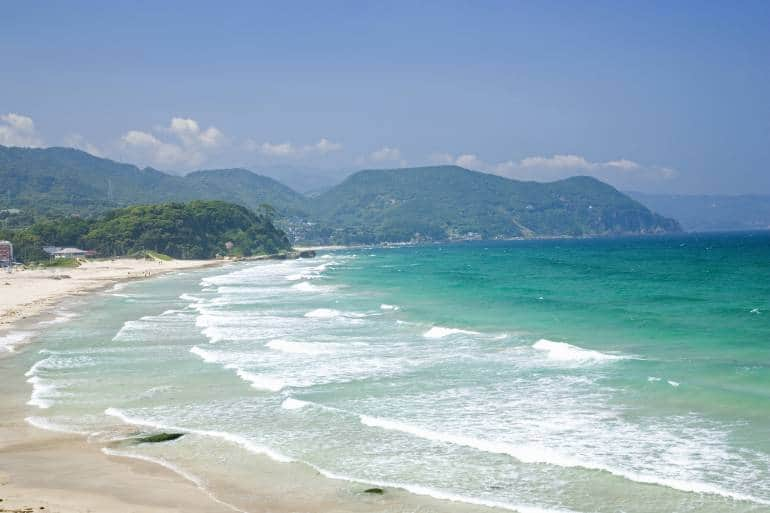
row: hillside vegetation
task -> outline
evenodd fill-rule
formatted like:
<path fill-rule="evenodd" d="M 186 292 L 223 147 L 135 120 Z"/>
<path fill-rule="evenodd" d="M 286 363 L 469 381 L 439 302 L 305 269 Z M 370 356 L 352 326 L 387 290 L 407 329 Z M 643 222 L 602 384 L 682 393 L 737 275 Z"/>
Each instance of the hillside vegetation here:
<path fill-rule="evenodd" d="M 173 203 L 145 206 L 136 206 L 115 210 L 91 219 L 64 217 L 41 221 L 25 229 L 0 231 L 0 238 L 10 239 L 14 244 L 17 258 L 22 261 L 45 260 L 47 256 L 42 250 L 42 246 L 76 246 L 96 251 L 100 256 L 129 255 L 147 251 L 182 259 L 206 259 L 221 255 L 245 256 L 274 253 L 289 250 L 291 246 L 284 232 L 276 228 L 267 216 L 257 214 L 241 206 L 218 201 L 194 201 L 189 203 Z"/>
<path fill-rule="evenodd" d="M 129 205 L 201 199 L 226 201 L 275 215 L 277 224 L 288 232 L 295 241 L 306 243 L 363 243 L 549 236 L 585 236 L 662 233 L 681 230 L 677 222 L 659 215 L 608 185 L 590 177 L 576 177 L 549 183 L 523 182 L 452 166 L 360 171 L 318 196 L 306 197 L 274 180 L 243 169 L 197 171 L 184 176 L 171 175 L 149 168 L 142 169 L 93 156 L 78 150 L 62 148 L 36 149 L 0 147 L 0 210 L 10 208 L 21 209 L 23 214 L 0 221 L 22 227 L 36 217 L 73 213 L 85 217 L 102 214 L 108 210 Z"/>
<path fill-rule="evenodd" d="M 185 176 L 175 176 L 150 168 L 141 169 L 135 166 L 93 156 L 82 151 L 68 148 L 35 149 L 0 146 L 0 208 L 19 208 L 46 215 L 78 213 L 83 216 L 131 205 L 170 202 L 184 202 L 198 199 L 219 200 L 237 203 L 255 210 L 262 204 L 272 204 L 282 215 L 303 214 L 304 197 L 277 181 L 242 169 L 210 170 L 193 172 Z"/>
<path fill-rule="evenodd" d="M 455 166 L 440 166 L 408 169 L 360 171 L 317 198 L 313 206 L 314 212 L 325 225 L 345 227 L 331 234 L 342 242 L 366 241 L 370 242 L 410 240 L 416 235 L 433 239 L 460 238 L 476 235 L 486 239 L 497 238 L 543 236 L 572 236 L 655 233 L 680 230 L 676 222 L 650 212 L 647 208 L 604 183 L 589 177 L 575 177 L 551 183 L 513 181 L 499 176 L 471 171 Z"/>

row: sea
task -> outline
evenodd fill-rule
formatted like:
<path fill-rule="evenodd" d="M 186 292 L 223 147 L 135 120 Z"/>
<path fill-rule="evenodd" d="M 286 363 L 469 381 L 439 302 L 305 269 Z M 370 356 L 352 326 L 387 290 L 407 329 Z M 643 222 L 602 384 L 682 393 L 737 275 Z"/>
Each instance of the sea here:
<path fill-rule="evenodd" d="M 234 493 L 228 485 L 258 481 L 267 460 L 277 469 L 296 468 L 350 490 L 374 487 L 433 498 L 454 506 L 526 513 L 605 512 L 770 512 L 770 232 L 576 240 L 480 241 L 453 244 L 321 251 L 312 259 L 245 262 L 125 284 L 62 307 L 55 317 L 33 327 L 34 342 L 14 356 L 24 367 L 29 390 L 27 422 L 40 428 L 81 434 L 110 454 L 156 461 L 182 473 L 232 508 L 247 511 L 246 493 Z M 153 444 L 124 443 L 137 433 L 184 432 L 177 441 Z"/>

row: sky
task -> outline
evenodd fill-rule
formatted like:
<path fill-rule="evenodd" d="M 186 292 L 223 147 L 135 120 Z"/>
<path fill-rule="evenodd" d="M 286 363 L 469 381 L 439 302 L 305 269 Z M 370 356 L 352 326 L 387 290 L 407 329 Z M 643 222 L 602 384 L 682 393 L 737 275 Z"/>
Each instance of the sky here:
<path fill-rule="evenodd" d="M 73 146 L 104 157 L 175 172 L 214 167 L 297 168 L 328 176 L 364 168 L 386 168 L 450 163 L 518 179 L 548 181 L 579 174 L 595 176 L 621 189 L 665 193 L 770 193 L 770 2 L 541 1 L 283 2 L 84 2 L 5 2 L 0 17 L 0 144 L 18 146 Z"/>

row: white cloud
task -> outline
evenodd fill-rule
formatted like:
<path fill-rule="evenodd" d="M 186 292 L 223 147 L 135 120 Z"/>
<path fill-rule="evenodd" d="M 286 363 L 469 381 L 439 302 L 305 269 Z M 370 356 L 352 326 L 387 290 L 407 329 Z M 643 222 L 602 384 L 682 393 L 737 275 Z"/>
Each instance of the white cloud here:
<path fill-rule="evenodd" d="M 267 157 L 286 158 L 295 158 L 313 155 L 325 155 L 342 149 L 342 144 L 331 141 L 326 138 L 321 138 L 317 143 L 301 146 L 296 146 L 290 142 L 278 143 L 265 142 L 260 144 L 252 140 L 248 140 L 244 143 L 243 148 L 248 151 L 257 152 Z"/>
<path fill-rule="evenodd" d="M 533 156 L 522 159 L 519 163 L 519 167 L 526 168 L 537 168 L 562 169 L 590 169 L 595 165 L 587 161 L 584 157 L 576 155 L 554 155 L 550 157 Z"/>
<path fill-rule="evenodd" d="M 553 181 L 577 175 L 590 175 L 619 187 L 642 187 L 646 184 L 671 179 L 677 175 L 676 170 L 666 167 L 644 165 L 624 158 L 614 160 L 594 162 L 582 156 L 573 154 L 555 154 L 551 156 L 533 156 L 524 158 L 518 161 L 510 160 L 494 163 L 486 162 L 474 154 L 462 154 L 456 157 L 446 152 L 430 155 L 431 162 L 453 164 L 470 169 L 488 172 L 515 179 L 541 181 Z"/>
<path fill-rule="evenodd" d="M 34 147 L 40 147 L 43 143 L 37 132 L 33 121 L 30 117 L 14 113 L 0 115 L 0 144 L 7 146 Z"/>
<path fill-rule="evenodd" d="M 325 154 L 336 151 L 342 150 L 342 144 L 332 142 L 325 138 L 321 138 L 316 144 L 311 147 L 313 151 L 317 151 L 318 153 Z"/>
<path fill-rule="evenodd" d="M 195 120 L 188 118 L 182 118 L 174 117 L 166 130 L 176 136 L 185 146 L 190 147 L 202 146 L 208 148 L 220 146 L 224 141 L 224 136 L 220 130 L 213 126 L 202 131 Z"/>
<path fill-rule="evenodd" d="M 124 152 L 128 153 L 129 158 L 138 160 L 161 167 L 180 167 L 187 168 L 197 166 L 204 162 L 212 152 L 224 145 L 226 141 L 224 134 L 212 125 L 203 131 L 197 121 L 189 118 L 173 117 L 167 127 L 156 128 L 156 134 L 139 130 L 130 130 L 120 138 L 120 146 Z M 161 139 L 161 134 L 173 136 L 173 140 Z"/>
<path fill-rule="evenodd" d="M 458 156 L 455 160 L 456 165 L 470 169 L 483 169 L 487 167 L 480 159 L 477 155 L 473 154 L 463 154 Z"/>
<path fill-rule="evenodd" d="M 135 130 L 131 130 L 122 136 L 121 141 L 123 148 L 135 154 L 141 160 L 148 161 L 155 165 L 164 166 L 187 165 L 197 165 L 200 161 L 200 156 L 196 153 L 186 153 L 184 149 L 178 145 L 161 141 L 152 134 L 146 132 Z"/>
<path fill-rule="evenodd" d="M 401 153 L 398 148 L 388 147 L 386 146 L 372 152 L 369 156 L 369 160 L 376 162 L 397 161 L 401 159 Z"/>
<path fill-rule="evenodd" d="M 64 146 L 70 147 L 82 150 L 86 152 L 99 157 L 105 156 L 101 149 L 87 141 L 85 139 L 82 135 L 75 133 L 67 135 L 63 142 Z"/>
<path fill-rule="evenodd" d="M 297 156 L 299 150 L 290 143 L 273 144 L 268 142 L 265 142 L 258 146 L 258 152 L 266 156 L 279 157 Z"/>

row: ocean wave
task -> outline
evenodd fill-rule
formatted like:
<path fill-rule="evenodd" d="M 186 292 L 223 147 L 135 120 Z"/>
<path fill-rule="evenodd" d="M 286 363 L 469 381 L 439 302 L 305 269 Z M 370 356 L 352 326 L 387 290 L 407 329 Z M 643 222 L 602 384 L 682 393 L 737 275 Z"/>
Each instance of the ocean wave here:
<path fill-rule="evenodd" d="M 473 448 L 484 452 L 509 455 L 524 463 L 551 463 L 559 466 L 572 467 L 579 466 L 576 460 L 566 457 L 544 447 L 532 446 L 515 446 L 510 444 L 485 440 L 471 437 L 440 432 L 393 420 L 363 415 L 359 415 L 360 423 L 366 426 L 405 433 L 416 437 L 436 442 L 441 442 Z"/>
<path fill-rule="evenodd" d="M 343 312 L 335 309 L 325 308 L 319 308 L 305 313 L 303 317 L 315 319 L 328 319 L 341 318 L 358 319 L 366 317 L 371 314 L 352 312 Z"/>
<path fill-rule="evenodd" d="M 331 343 L 297 342 L 280 339 L 275 339 L 266 343 L 266 347 L 274 350 L 292 354 L 305 354 L 314 355 L 335 353 L 343 344 Z"/>
<path fill-rule="evenodd" d="M 463 334 L 466 335 L 480 335 L 480 333 L 474 331 L 466 330 L 455 328 L 450 328 L 438 326 L 433 326 L 427 331 L 423 333 L 423 337 L 431 339 L 438 339 L 453 335 Z"/>
<path fill-rule="evenodd" d="M 18 346 L 28 342 L 36 333 L 32 331 L 11 331 L 0 337 L 0 352 L 14 352 Z"/>
<path fill-rule="evenodd" d="M 306 280 L 291 286 L 291 290 L 292 289 L 296 291 L 307 292 L 319 292 L 325 289 L 319 286 L 314 285 Z"/>
<path fill-rule="evenodd" d="M 35 406 L 41 409 L 47 409 L 54 405 L 54 399 L 60 397 L 62 394 L 56 384 L 37 375 L 27 378 L 27 383 L 31 384 L 33 388 L 30 398 L 26 404 L 31 406 Z"/>
<path fill-rule="evenodd" d="M 379 309 L 386 311 L 396 311 L 400 309 L 399 306 L 395 305 L 387 304 L 381 304 Z"/>
<path fill-rule="evenodd" d="M 43 326 L 59 324 L 67 322 L 79 316 L 79 314 L 72 312 L 65 311 L 61 311 L 52 319 L 45 321 L 41 321 L 37 324 Z"/>
<path fill-rule="evenodd" d="M 204 298 L 199 297 L 188 293 L 183 293 L 177 297 L 182 300 L 194 303 L 198 303 L 204 301 Z"/>
<path fill-rule="evenodd" d="M 522 513 L 578 513 L 574 511 L 560 508 L 556 509 L 544 507 L 509 503 L 465 496 L 415 484 L 361 479 L 332 472 L 310 463 L 305 463 L 324 477 L 331 479 L 378 487 L 400 489 L 416 495 L 425 496 L 440 500 L 506 510 Z"/>
<path fill-rule="evenodd" d="M 90 435 L 90 432 L 73 429 L 53 422 L 47 418 L 31 416 L 24 419 L 28 424 L 39 429 L 55 432 L 70 434 L 82 435 L 85 436 Z"/>
<path fill-rule="evenodd" d="M 515 446 L 510 444 L 485 440 L 467 436 L 444 433 L 389 419 L 360 415 L 360 422 L 365 426 L 400 432 L 432 441 L 464 446 L 485 452 L 508 455 L 524 463 L 538 463 L 570 468 L 581 468 L 602 471 L 638 483 L 658 485 L 685 492 L 716 495 L 735 500 L 753 502 L 759 504 L 770 504 L 770 501 L 742 493 L 730 491 L 713 484 L 651 475 L 615 467 L 598 462 L 586 461 L 564 455 L 544 447 L 532 446 Z"/>
<path fill-rule="evenodd" d="M 176 431 L 224 440 L 234 444 L 252 453 L 267 456 L 275 461 L 283 463 L 289 463 L 295 460 L 272 449 L 255 443 L 248 439 L 240 435 L 222 431 L 194 429 L 162 423 L 129 415 L 123 411 L 116 408 L 107 408 L 104 413 L 108 416 L 116 417 L 126 424 L 162 430 Z"/>
<path fill-rule="evenodd" d="M 135 459 L 156 464 L 161 466 L 173 472 L 194 484 L 198 488 L 211 498 L 213 501 L 239 513 L 248 513 L 231 504 L 221 500 L 205 487 L 203 480 L 179 467 L 163 459 L 140 454 L 114 450 L 109 448 L 102 448 L 101 451 L 106 455 L 114 457 L 121 457 Z"/>
<path fill-rule="evenodd" d="M 311 405 L 312 403 L 305 401 L 299 400 L 289 397 L 281 403 L 281 408 L 289 410 L 296 410 L 304 408 Z"/>
<path fill-rule="evenodd" d="M 321 319 L 329 319 L 337 317 L 342 316 L 342 312 L 338 310 L 325 308 L 319 308 L 304 314 L 304 317 L 310 318 Z"/>
<path fill-rule="evenodd" d="M 254 388 L 262 391 L 277 392 L 286 387 L 286 383 L 282 380 L 271 376 L 258 374 L 245 370 L 240 366 L 233 362 L 233 356 L 223 353 L 206 350 L 195 346 L 189 351 L 198 356 L 206 363 L 212 363 L 223 364 L 223 368 L 234 371 L 238 377 L 247 382 Z"/>
<path fill-rule="evenodd" d="M 626 359 L 622 356 L 608 354 L 593 350 L 585 349 L 568 343 L 551 341 L 546 339 L 540 339 L 532 345 L 532 348 L 545 353 L 549 360 L 561 362 L 588 363 L 596 363 Z"/>

